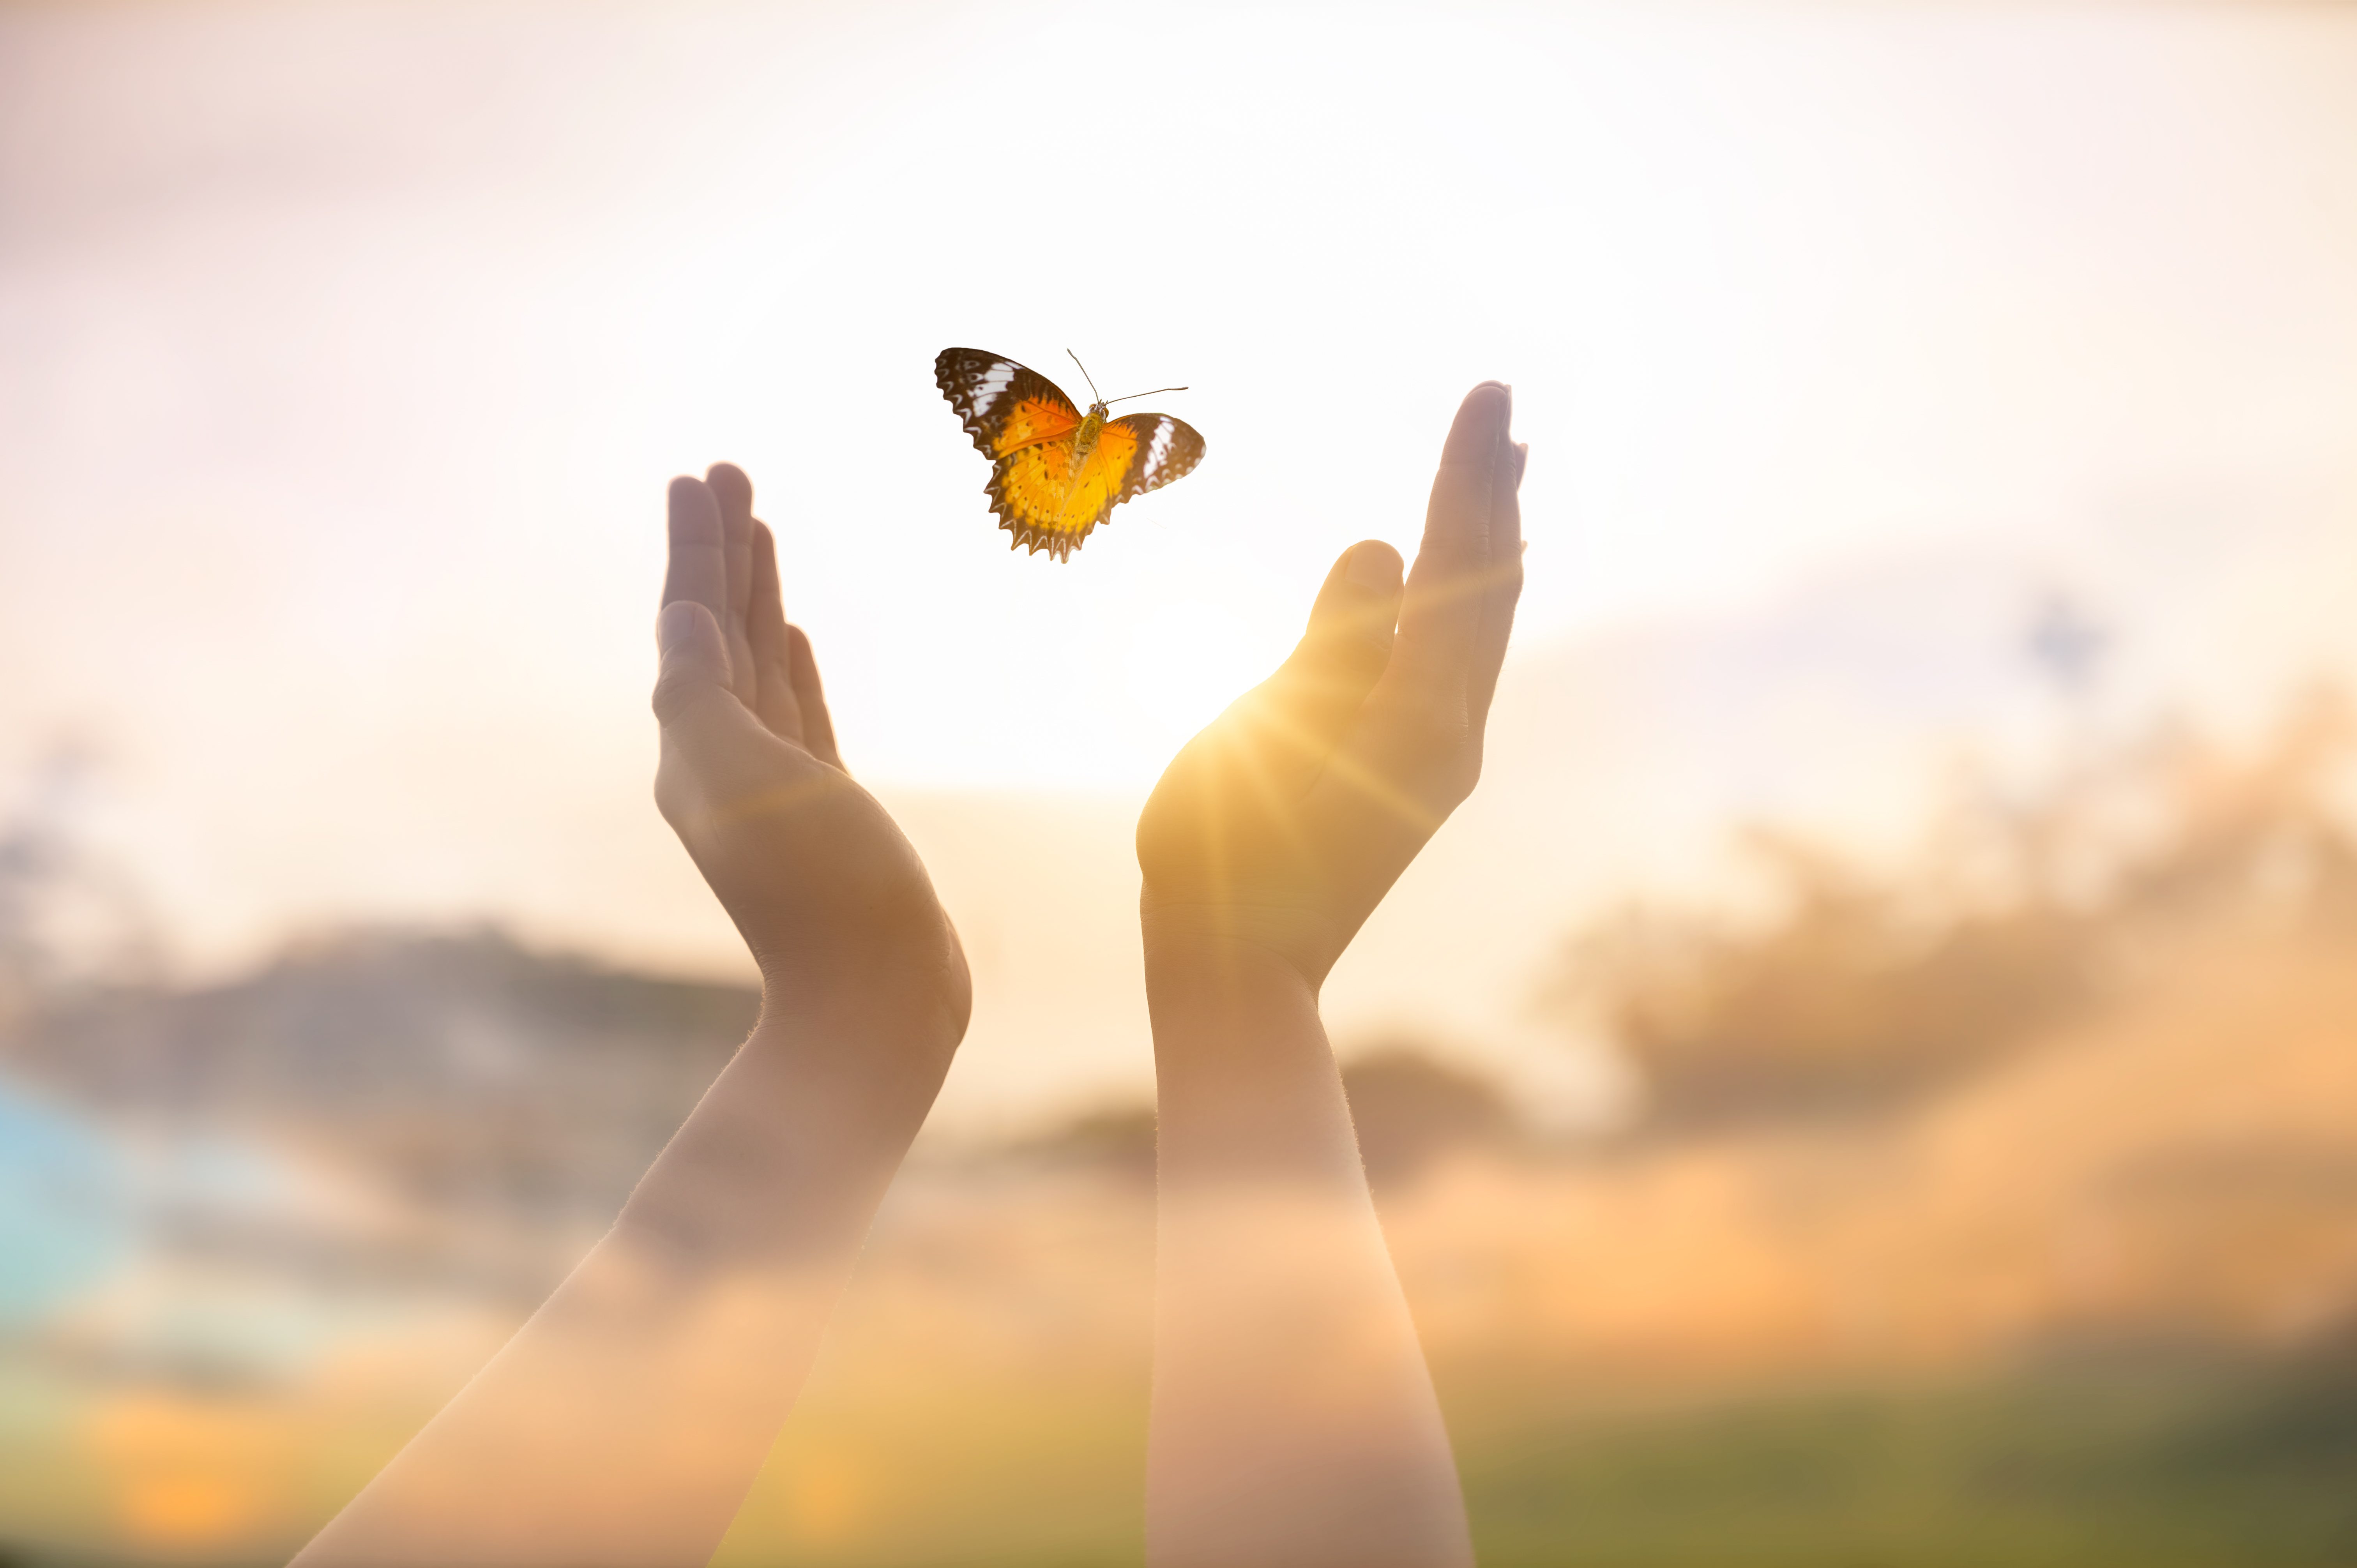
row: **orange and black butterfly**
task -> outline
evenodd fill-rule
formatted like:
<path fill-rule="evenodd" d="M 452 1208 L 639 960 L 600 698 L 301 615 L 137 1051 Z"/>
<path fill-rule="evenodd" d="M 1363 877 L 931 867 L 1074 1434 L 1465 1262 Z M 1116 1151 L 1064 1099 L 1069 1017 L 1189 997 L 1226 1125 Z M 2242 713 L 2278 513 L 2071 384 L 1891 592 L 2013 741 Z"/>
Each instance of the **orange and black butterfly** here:
<path fill-rule="evenodd" d="M 936 357 L 936 381 L 979 450 L 994 463 L 986 488 L 992 509 L 1013 536 L 1010 548 L 1047 549 L 1058 561 L 1066 560 L 1115 505 L 1182 477 L 1200 462 L 1205 442 L 1191 427 L 1168 414 L 1141 413 L 1108 419 L 1108 402 L 1092 400 L 1084 417 L 1071 399 L 1046 378 L 1013 360 L 978 349 L 952 347 Z"/>

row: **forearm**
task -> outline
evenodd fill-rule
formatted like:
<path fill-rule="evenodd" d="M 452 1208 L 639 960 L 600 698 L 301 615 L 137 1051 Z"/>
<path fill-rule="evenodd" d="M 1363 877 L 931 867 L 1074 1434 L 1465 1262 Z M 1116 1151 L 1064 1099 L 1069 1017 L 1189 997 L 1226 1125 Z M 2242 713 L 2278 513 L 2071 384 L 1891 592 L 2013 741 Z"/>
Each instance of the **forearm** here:
<path fill-rule="evenodd" d="M 1159 1568 L 1201 1563 L 1467 1563 L 1471 1556 L 1453 1463 L 1423 1358 L 1371 1203 L 1340 1082 L 1308 984 L 1284 961 L 1250 946 L 1149 939 L 1146 969 L 1159 1082 L 1157 1299 L 1147 1500 L 1149 1560 Z"/>
<path fill-rule="evenodd" d="M 948 1061 L 948 1051 L 895 1050 L 874 1032 L 905 1026 L 847 1015 L 770 1011 L 640 1183 L 612 1230 L 503 1349 L 298 1557 L 297 1563 L 702 1564 L 726 1531 L 805 1374 L 863 1234 L 940 1081 L 920 1069 L 887 1081 L 861 1069 L 878 1059 Z"/>

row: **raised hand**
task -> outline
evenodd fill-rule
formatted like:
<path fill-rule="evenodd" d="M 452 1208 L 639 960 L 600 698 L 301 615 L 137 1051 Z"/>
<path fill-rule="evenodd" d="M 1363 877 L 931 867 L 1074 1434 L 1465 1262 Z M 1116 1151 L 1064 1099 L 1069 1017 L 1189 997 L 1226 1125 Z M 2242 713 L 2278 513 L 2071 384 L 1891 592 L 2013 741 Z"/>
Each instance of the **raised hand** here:
<path fill-rule="evenodd" d="M 1492 381 L 1465 398 L 1444 448 L 1416 562 L 1404 586 L 1399 554 L 1381 541 L 1356 543 L 1333 566 L 1313 606 L 1308 632 L 1286 664 L 1188 744 L 1162 778 L 1138 824 L 1146 941 L 1243 941 L 1277 952 L 1315 988 L 1405 867 L 1478 779 L 1486 720 L 1523 581 L 1518 491 L 1525 450 L 1510 441 L 1511 391 Z"/>
<path fill-rule="evenodd" d="M 1417 562 L 1403 587 L 1398 553 L 1377 542 L 1353 545 L 1329 574 L 1296 653 L 1181 750 L 1149 800 L 1138 829 L 1145 955 L 1157 1071 L 1157 1304 L 1146 1509 L 1150 1568 L 1470 1568 L 1471 1547 L 1447 1432 L 1372 1205 L 1339 1075 L 1318 1014 L 1318 989 L 1352 935 L 1478 776 L 1485 723 L 1522 580 L 1517 490 L 1523 453 L 1509 440 L 1509 391 L 1491 382 L 1467 396 L 1445 446 Z"/>
<path fill-rule="evenodd" d="M 715 466 L 705 481 L 674 479 L 669 494 L 670 564 L 658 626 L 662 664 L 653 701 L 662 735 L 656 801 L 753 950 L 770 1003 L 866 1011 L 889 1003 L 946 1053 L 963 1033 L 972 997 L 963 955 L 918 857 L 882 808 L 844 771 L 809 639 L 783 618 L 773 536 L 752 514 L 752 486 L 737 467 Z"/>
<path fill-rule="evenodd" d="M 725 465 L 670 488 L 671 565 L 660 618 L 658 803 L 751 947 L 764 979 L 761 1020 L 631 1195 L 612 1229 L 497 1357 L 296 1557 L 300 1568 L 439 1563 L 541 1568 L 692 1568 L 707 1561 L 726 1530 L 798 1391 L 875 1208 L 929 1109 L 966 1023 L 970 993 L 963 953 L 917 857 L 880 807 L 843 772 L 808 640 L 783 621 L 773 544 L 741 472 Z"/>

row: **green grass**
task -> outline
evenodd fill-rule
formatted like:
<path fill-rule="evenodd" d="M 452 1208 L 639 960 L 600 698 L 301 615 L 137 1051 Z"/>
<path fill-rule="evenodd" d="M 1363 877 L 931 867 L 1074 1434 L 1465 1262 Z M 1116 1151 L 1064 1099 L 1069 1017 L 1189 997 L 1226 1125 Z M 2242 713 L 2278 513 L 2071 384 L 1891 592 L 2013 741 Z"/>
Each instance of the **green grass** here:
<path fill-rule="evenodd" d="M 2357 1563 L 2357 1361 L 2338 1358 L 2263 1369 L 2169 1363 L 2055 1366 L 1966 1386 L 1793 1393 L 1685 1410 L 1590 1416 L 1501 1432 L 1459 1445 L 1480 1558 L 1491 1568 L 1542 1564 L 1602 1568 L 2347 1568 Z"/>

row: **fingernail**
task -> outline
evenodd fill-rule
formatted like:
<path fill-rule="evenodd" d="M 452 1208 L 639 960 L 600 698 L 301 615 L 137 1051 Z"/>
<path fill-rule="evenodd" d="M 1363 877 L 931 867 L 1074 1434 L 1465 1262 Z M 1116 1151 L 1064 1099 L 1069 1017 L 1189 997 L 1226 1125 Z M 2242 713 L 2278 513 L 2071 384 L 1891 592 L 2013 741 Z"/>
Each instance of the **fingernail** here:
<path fill-rule="evenodd" d="M 1369 593 L 1389 594 L 1398 585 L 1390 553 L 1380 546 L 1370 543 L 1355 547 L 1351 553 L 1345 571 L 1346 580 L 1354 586 Z"/>

